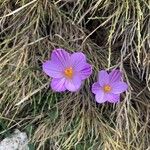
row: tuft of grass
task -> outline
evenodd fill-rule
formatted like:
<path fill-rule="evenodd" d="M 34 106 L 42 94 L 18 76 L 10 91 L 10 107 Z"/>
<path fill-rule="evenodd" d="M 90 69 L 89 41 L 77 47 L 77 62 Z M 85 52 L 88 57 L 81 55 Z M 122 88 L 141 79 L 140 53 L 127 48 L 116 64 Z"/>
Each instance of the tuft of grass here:
<path fill-rule="evenodd" d="M 150 34 L 149 30 L 150 22 L 150 4 L 148 0 L 91 0 L 65 1 L 55 0 L 51 1 L 43 0 L 17 0 L 16 2 L 9 0 L 2 0 L 0 4 L 0 96 L 1 100 L 0 111 L 1 126 L 0 135 L 5 136 L 15 128 L 19 128 L 27 132 L 30 140 L 30 147 L 33 149 L 52 149 L 56 150 L 67 149 L 65 150 L 74 149 L 78 150 L 109 149 L 116 150 L 131 149 L 136 150 L 149 149 L 150 145 L 149 139 L 150 135 L 149 117 L 150 113 L 149 109 L 150 91 L 150 60 L 150 47 L 149 42 Z M 66 49 L 70 52 L 81 51 L 87 55 L 88 60 L 93 66 L 93 74 L 85 83 L 79 93 L 65 93 L 61 94 L 55 93 L 49 88 L 49 80 L 43 72 L 41 68 L 42 62 L 49 58 L 52 50 L 57 47 L 61 47 Z M 124 74 L 124 78 L 128 83 L 129 89 L 126 93 L 122 95 L 120 103 L 115 105 L 109 104 L 104 104 L 100 105 L 96 104 L 90 90 L 92 84 L 96 79 L 98 70 L 103 69 L 110 70 L 114 68 L 120 68 Z"/>

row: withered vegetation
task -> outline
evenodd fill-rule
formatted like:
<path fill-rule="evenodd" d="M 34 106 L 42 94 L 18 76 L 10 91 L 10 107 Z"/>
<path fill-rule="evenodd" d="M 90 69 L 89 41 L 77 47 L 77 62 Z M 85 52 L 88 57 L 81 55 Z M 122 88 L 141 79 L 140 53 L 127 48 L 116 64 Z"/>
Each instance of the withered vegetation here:
<path fill-rule="evenodd" d="M 15 127 L 27 132 L 30 139 L 30 143 L 36 147 L 36 149 L 69 150 L 73 149 L 80 150 L 145 150 L 150 148 L 150 124 L 149 120 L 150 110 L 150 0 L 51 0 L 15 0 L 0 0 L 0 100 L 0 139 L 8 135 Z M 76 93 L 54 93 L 49 87 L 49 78 L 43 73 L 41 68 L 42 62 L 48 59 L 53 49 L 58 47 L 65 48 L 70 52 L 81 51 L 87 55 L 88 60 L 93 66 L 93 74 L 85 83 L 81 90 Z M 128 83 L 129 87 L 128 91 L 121 95 L 121 102 L 117 104 L 103 104 L 99 105 L 95 103 L 94 96 L 90 91 L 92 83 L 96 80 L 98 70 L 105 69 L 110 70 L 115 68 L 120 68 L 124 76 L 124 80 Z"/>

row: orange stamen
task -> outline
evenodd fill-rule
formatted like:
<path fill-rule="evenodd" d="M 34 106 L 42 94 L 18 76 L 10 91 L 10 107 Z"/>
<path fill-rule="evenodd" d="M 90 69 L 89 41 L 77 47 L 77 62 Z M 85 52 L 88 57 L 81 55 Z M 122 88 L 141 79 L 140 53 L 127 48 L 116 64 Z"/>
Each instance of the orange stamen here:
<path fill-rule="evenodd" d="M 68 67 L 70 68 L 66 68 L 64 71 L 65 76 L 68 78 L 72 78 L 73 74 L 73 70 L 72 67 Z"/>
<path fill-rule="evenodd" d="M 107 85 L 106 84 L 103 88 L 104 92 L 110 92 L 112 90 L 111 86 Z"/>

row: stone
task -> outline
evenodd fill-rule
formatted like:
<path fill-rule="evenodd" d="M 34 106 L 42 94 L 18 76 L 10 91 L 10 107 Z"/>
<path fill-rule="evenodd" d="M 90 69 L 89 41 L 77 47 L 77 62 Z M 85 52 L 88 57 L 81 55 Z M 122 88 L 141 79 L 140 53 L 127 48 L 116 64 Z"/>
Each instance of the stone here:
<path fill-rule="evenodd" d="M 16 129 L 13 134 L 8 137 L 4 139 L 0 142 L 0 150 L 29 150 L 28 143 L 28 138 L 25 132 L 21 132 L 17 129 Z"/>

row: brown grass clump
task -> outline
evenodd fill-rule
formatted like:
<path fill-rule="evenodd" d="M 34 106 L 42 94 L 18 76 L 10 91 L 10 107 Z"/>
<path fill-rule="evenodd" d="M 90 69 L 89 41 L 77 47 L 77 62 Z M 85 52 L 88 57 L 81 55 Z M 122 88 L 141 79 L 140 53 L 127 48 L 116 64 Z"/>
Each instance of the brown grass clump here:
<path fill-rule="evenodd" d="M 150 124 L 149 120 L 150 110 L 150 42 L 150 33 L 149 29 L 150 23 L 150 4 L 148 0 L 124 0 L 82 0 L 74 1 L 56 0 L 52 1 L 44 0 L 17 0 L 16 2 L 9 0 L 2 0 L 0 3 L 0 94 L 1 101 L 0 110 L 1 117 L 0 126 L 1 127 L 0 134 L 2 138 L 8 135 L 16 127 L 27 132 L 30 139 L 30 147 L 43 150 L 52 149 L 56 150 L 60 149 L 93 150 L 101 149 L 112 150 L 145 150 L 150 148 Z M 85 83 L 79 93 L 72 93 L 68 92 L 64 94 L 53 93 L 49 86 L 49 80 L 42 72 L 41 65 L 44 60 L 48 59 L 52 50 L 57 47 L 61 47 L 66 49 L 71 52 L 78 51 L 83 51 L 87 56 L 88 60 L 93 66 L 93 75 Z M 96 80 L 98 70 L 103 69 L 111 69 L 119 67 L 124 73 L 124 78 L 128 83 L 130 88 L 121 98 L 121 103 L 115 105 L 109 104 L 104 104 L 100 105 L 96 104 L 90 90 L 92 82 Z"/>

